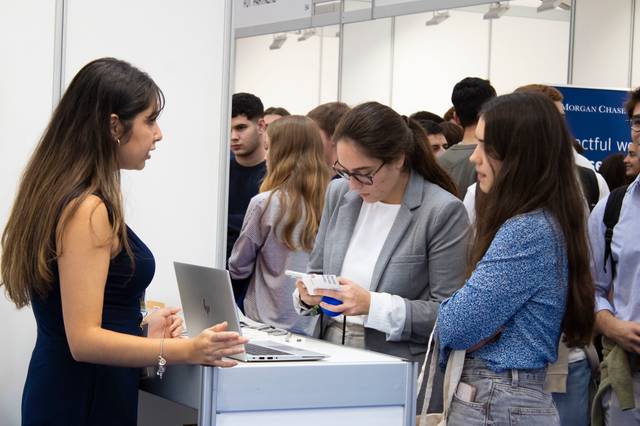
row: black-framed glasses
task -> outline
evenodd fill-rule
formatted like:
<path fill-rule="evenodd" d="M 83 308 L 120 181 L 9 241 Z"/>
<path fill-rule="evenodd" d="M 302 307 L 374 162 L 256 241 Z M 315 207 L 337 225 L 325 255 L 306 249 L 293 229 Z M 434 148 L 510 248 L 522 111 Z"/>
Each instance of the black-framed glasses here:
<path fill-rule="evenodd" d="M 640 115 L 635 115 L 633 116 L 627 120 L 630 126 L 633 131 L 640 132 Z"/>
<path fill-rule="evenodd" d="M 363 185 L 373 185 L 373 178 L 384 165 L 385 164 L 384 160 L 382 163 L 376 170 L 371 173 L 367 175 L 362 174 L 358 173 L 352 173 L 348 171 L 336 160 L 332 167 L 335 172 L 340 176 L 346 179 L 353 178 L 358 182 Z"/>

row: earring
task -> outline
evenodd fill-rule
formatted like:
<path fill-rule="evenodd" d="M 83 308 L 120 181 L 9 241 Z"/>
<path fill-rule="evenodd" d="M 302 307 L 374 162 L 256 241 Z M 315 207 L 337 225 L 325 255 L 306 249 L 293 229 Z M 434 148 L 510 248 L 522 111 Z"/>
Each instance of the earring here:
<path fill-rule="evenodd" d="M 119 138 L 116 138 L 116 141 L 118 145 L 121 145 L 121 142 Z"/>

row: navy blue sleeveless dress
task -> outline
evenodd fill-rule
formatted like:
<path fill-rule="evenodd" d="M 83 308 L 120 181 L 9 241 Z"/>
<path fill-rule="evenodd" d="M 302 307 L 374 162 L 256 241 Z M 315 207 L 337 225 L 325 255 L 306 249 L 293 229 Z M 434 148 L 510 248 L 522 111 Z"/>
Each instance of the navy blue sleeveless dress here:
<path fill-rule="evenodd" d="M 32 297 L 32 306 L 37 324 L 37 339 L 30 362 L 22 400 L 22 425 L 54 425 L 67 426 L 136 425 L 137 417 L 139 369 L 118 367 L 79 362 L 73 360 L 66 338 L 63 321 L 59 281 L 58 277 L 46 299 Z M 130 259 L 124 249 L 111 260 L 105 289 L 102 319 L 102 327 L 109 330 L 134 335 L 141 335 L 139 324 L 141 320 L 140 301 L 155 272 L 155 263 L 152 253 L 131 229 L 127 227 L 128 240 L 135 259 L 135 270 L 132 270 Z M 54 272 L 58 276 L 57 265 Z"/>

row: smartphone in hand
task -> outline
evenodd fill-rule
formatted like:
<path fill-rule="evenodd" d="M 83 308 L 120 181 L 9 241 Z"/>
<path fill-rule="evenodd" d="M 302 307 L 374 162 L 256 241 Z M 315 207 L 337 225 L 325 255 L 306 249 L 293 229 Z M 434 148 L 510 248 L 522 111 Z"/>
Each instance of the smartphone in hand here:
<path fill-rule="evenodd" d="M 310 295 L 316 295 L 316 290 L 321 289 L 340 291 L 340 286 L 335 275 L 328 275 L 308 274 L 294 271 L 286 270 L 285 275 L 301 280 L 304 284 L 307 290 Z"/>

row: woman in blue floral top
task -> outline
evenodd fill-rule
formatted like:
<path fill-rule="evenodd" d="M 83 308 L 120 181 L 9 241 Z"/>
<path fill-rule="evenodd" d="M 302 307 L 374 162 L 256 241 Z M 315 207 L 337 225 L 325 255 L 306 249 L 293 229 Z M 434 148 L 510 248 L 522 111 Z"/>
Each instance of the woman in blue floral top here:
<path fill-rule="evenodd" d="M 469 277 L 465 285 L 440 306 L 438 324 L 442 365 L 452 350 L 467 350 L 461 382 L 451 405 L 448 425 L 522 424 L 527 425 L 549 425 L 560 424 L 551 395 L 543 390 L 547 365 L 556 360 L 560 334 L 564 331 L 568 346 L 584 345 L 590 340 L 594 321 L 594 291 L 589 269 L 584 208 L 572 154 L 572 141 L 563 119 L 552 102 L 541 94 L 519 93 L 499 97 L 488 102 L 483 108 L 476 132 L 479 143 L 470 159 L 476 166 L 480 194 L 476 204 L 477 230 L 471 251 Z"/>

